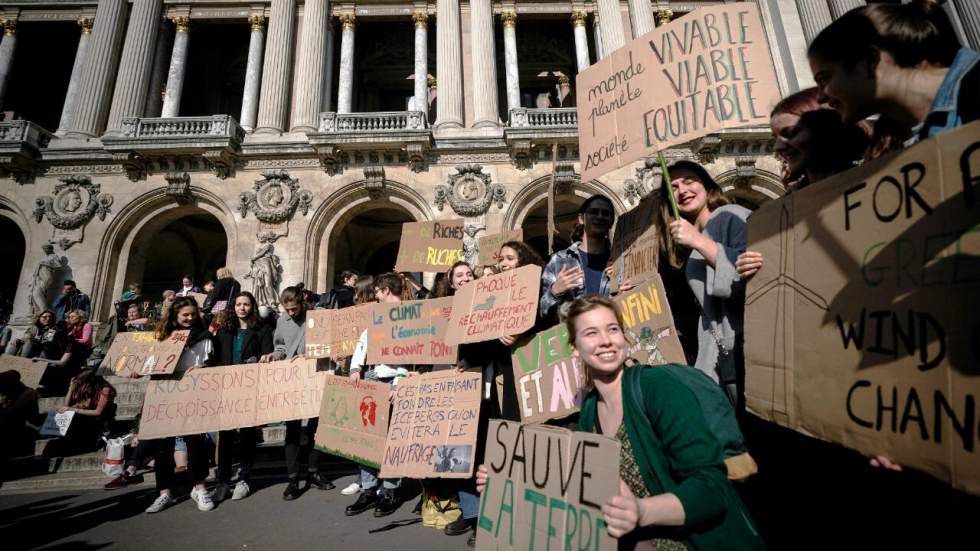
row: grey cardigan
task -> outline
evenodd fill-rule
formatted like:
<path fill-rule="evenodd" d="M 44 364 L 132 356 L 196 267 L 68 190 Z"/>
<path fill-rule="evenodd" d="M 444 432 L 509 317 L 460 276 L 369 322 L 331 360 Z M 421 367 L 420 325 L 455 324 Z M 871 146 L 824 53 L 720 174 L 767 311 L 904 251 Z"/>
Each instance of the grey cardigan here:
<path fill-rule="evenodd" d="M 294 357 L 305 353 L 305 311 L 302 320 L 297 321 L 287 315 L 283 315 L 277 322 L 273 340 L 274 345 L 273 360 L 282 360 Z"/>
<path fill-rule="evenodd" d="M 692 251 L 685 267 L 686 276 L 690 287 L 702 308 L 698 332 L 698 355 L 694 366 L 707 374 L 724 388 L 733 402 L 738 398 L 735 386 L 736 368 L 732 352 L 736 346 L 741 347 L 741 337 L 743 326 L 745 285 L 734 268 L 737 257 L 746 250 L 747 230 L 746 220 L 750 213 L 749 209 L 736 205 L 725 205 L 714 210 L 704 230 L 705 234 L 718 244 L 715 267 L 709 266 L 702 254 L 696 250 Z M 719 345 L 728 353 L 723 355 Z"/>

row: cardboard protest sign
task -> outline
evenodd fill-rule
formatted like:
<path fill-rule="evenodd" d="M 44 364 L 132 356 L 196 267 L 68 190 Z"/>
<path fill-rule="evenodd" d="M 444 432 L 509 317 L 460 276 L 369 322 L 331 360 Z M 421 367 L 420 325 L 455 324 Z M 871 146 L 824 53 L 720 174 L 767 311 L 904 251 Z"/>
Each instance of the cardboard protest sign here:
<path fill-rule="evenodd" d="M 444 343 L 447 326 L 453 303 L 453 297 L 445 297 L 436 299 L 373 304 L 372 319 L 368 332 L 367 364 L 454 364 L 457 359 L 457 346 Z"/>
<path fill-rule="evenodd" d="M 463 259 L 463 251 L 464 223 L 462 219 L 436 221 L 403 223 L 395 271 L 418 272 L 435 272 L 448 270 L 454 263 Z"/>
<path fill-rule="evenodd" d="M 178 378 L 150 380 L 144 401 L 139 432 L 141 439 L 159 438 L 256 426 L 275 422 L 316 417 L 320 410 L 326 373 L 317 371 L 317 360 L 298 357 L 290 360 L 196 369 Z"/>
<path fill-rule="evenodd" d="M 498 254 L 502 245 L 510 241 L 523 241 L 523 228 L 518 228 L 500 233 L 489 235 L 481 236 L 478 241 L 478 252 L 479 250 L 478 262 L 480 266 L 495 266 L 499 260 Z"/>
<path fill-rule="evenodd" d="M 980 211 L 977 198 L 980 179 L 980 122 L 926 140 L 903 151 L 837 175 L 764 205 L 749 220 L 749 249 L 763 253 L 764 267 L 747 284 L 745 321 L 746 397 L 748 409 L 767 420 L 873 455 L 884 454 L 903 466 L 920 469 L 965 491 L 980 495 L 980 452 L 976 403 L 980 396 Z"/>
<path fill-rule="evenodd" d="M 61 437 L 65 436 L 70 428 L 71 422 L 76 412 L 70 410 L 63 412 L 49 411 L 45 420 L 39 432 L 40 436 L 48 436 Z"/>
<path fill-rule="evenodd" d="M 617 549 L 617 540 L 609 535 L 600 509 L 611 496 L 618 494 L 620 446 L 617 441 L 604 436 L 543 425 L 525 425 L 503 420 L 491 420 L 486 443 L 485 462 L 489 471 L 488 483 L 482 493 L 477 525 L 477 551 L 573 549 L 577 550 L 610 551 Z"/>
<path fill-rule="evenodd" d="M 637 284 L 657 274 L 659 259 L 658 229 L 655 223 L 659 214 L 659 195 L 654 192 L 643 198 L 637 206 L 617 218 L 613 239 L 611 245 L 611 253 L 613 272 L 611 279 L 616 290 L 627 280 Z"/>
<path fill-rule="evenodd" d="M 522 423 L 538 423 L 546 420 L 564 417 L 578 411 L 584 391 L 584 368 L 578 360 L 573 359 L 566 324 L 560 324 L 536 334 L 526 343 L 514 349 L 512 356 L 512 366 L 520 408 Z"/>
<path fill-rule="evenodd" d="M 743 2 L 700 8 L 633 40 L 579 74 L 576 81 L 576 96 L 583 182 L 656 152 L 723 129 L 756 124 L 768 125 L 770 110 L 779 99 L 779 91 L 764 27 L 756 3 Z"/>
<path fill-rule="evenodd" d="M 117 333 L 101 365 L 102 369 L 111 369 L 116 375 L 126 376 L 134 372 L 142 376 L 173 373 L 185 346 L 189 330 L 175 331 L 163 341 L 158 341 L 153 332 L 133 332 Z"/>
<path fill-rule="evenodd" d="M 643 364 L 656 365 L 668 363 L 688 364 L 673 322 L 673 318 L 661 278 L 657 273 L 630 291 L 619 294 L 614 299 L 622 314 L 626 336 L 630 346 L 630 356 Z"/>
<path fill-rule="evenodd" d="M 352 356 L 361 333 L 370 325 L 371 313 L 374 303 L 358 305 L 340 309 L 327 309 L 307 310 L 306 315 L 305 356 L 311 358 L 327 358 L 338 359 Z"/>
<path fill-rule="evenodd" d="M 200 308 L 204 308 L 203 307 L 207 298 L 208 294 L 204 293 L 188 292 L 186 296 L 194 298 Z"/>
<path fill-rule="evenodd" d="M 374 381 L 352 380 L 347 377 L 326 375 L 323 397 L 315 439 L 316 448 L 370 467 L 379 468 L 383 455 L 388 429 L 388 422 L 390 385 Z"/>
<path fill-rule="evenodd" d="M 25 386 L 36 389 L 39 385 L 40 381 L 47 366 L 48 361 L 35 361 L 31 359 L 8 354 L 4 354 L 0 356 L 0 372 L 11 370 L 19 372 L 21 377 L 21 381 Z"/>
<path fill-rule="evenodd" d="M 381 478 L 398 477 L 423 478 L 469 478 L 473 472 L 481 397 L 481 374 L 441 371 L 402 379 L 393 388 L 395 396 L 380 473 Z"/>
<path fill-rule="evenodd" d="M 446 343 L 453 345 L 491 340 L 504 336 L 520 334 L 533 326 L 536 319 L 541 276 L 541 268 L 533 264 L 498 274 L 482 278 L 461 287 L 454 296 L 452 313 L 446 335 Z"/>

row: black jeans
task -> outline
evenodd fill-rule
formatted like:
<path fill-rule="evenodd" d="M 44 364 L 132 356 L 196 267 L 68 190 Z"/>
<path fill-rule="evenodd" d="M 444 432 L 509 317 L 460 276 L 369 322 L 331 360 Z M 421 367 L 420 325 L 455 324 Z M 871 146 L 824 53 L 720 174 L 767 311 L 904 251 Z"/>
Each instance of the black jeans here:
<path fill-rule="evenodd" d="M 217 451 L 218 456 L 217 463 L 217 478 L 220 483 L 230 484 L 232 477 L 232 466 L 237 450 L 237 456 L 239 463 L 239 480 L 248 482 L 255 457 L 258 433 L 259 429 L 255 427 L 248 427 L 235 430 L 219 431 Z M 238 447 L 234 446 L 237 439 Z"/>
<path fill-rule="evenodd" d="M 173 487 L 176 478 L 174 457 L 175 437 L 152 440 L 154 450 L 156 485 L 157 490 L 169 490 Z M 188 461 L 188 468 L 192 475 L 194 483 L 203 482 L 209 474 L 208 445 L 203 435 L 183 435 L 187 447 Z"/>
<path fill-rule="evenodd" d="M 308 472 L 313 473 L 319 470 L 320 452 L 314 448 L 314 437 L 318 424 L 318 418 L 311 418 L 304 430 L 301 420 L 286 421 L 285 453 L 287 472 L 290 479 L 298 478 L 300 467 L 300 455 L 305 451 L 308 455 Z"/>

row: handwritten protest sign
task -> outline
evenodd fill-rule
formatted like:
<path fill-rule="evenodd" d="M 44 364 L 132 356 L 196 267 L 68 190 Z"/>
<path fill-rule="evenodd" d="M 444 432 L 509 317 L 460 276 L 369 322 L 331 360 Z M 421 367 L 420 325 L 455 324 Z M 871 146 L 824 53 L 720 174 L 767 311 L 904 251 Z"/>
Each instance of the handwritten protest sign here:
<path fill-rule="evenodd" d="M 63 412 L 49 411 L 45 420 L 39 432 L 40 436 L 65 436 L 70 428 L 71 423 L 75 414 L 73 410 Z"/>
<path fill-rule="evenodd" d="M 361 334 L 370 324 L 371 314 L 374 304 L 363 304 L 340 309 L 323 309 L 306 311 L 305 356 L 312 358 L 329 358 L 338 359 L 348 357 L 352 355 Z"/>
<path fill-rule="evenodd" d="M 421 272 L 446 271 L 454 263 L 463 259 L 463 250 L 464 223 L 463 219 L 437 221 L 403 223 L 396 265 L 396 271 Z"/>
<path fill-rule="evenodd" d="M 11 370 L 19 372 L 21 377 L 21 382 L 26 386 L 32 388 L 37 388 L 47 366 L 47 361 L 35 361 L 31 359 L 8 354 L 0 355 L 0 372 Z"/>
<path fill-rule="evenodd" d="M 323 397 L 315 439 L 317 449 L 378 469 L 383 456 L 388 427 L 388 421 L 390 385 L 374 381 L 360 380 L 355 381 L 345 377 L 326 375 Z"/>
<path fill-rule="evenodd" d="M 627 279 L 635 284 L 650 278 L 657 273 L 659 257 L 658 228 L 654 222 L 659 216 L 659 197 L 657 193 L 651 193 L 640 201 L 637 206 L 617 218 L 611 253 L 613 271 L 612 280 L 617 290 Z"/>
<path fill-rule="evenodd" d="M 576 93 L 580 147 L 583 163 L 582 180 L 587 181 L 658 151 L 722 129 L 757 124 L 768 125 L 770 110 L 780 98 L 766 36 L 756 3 L 730 3 L 698 9 L 631 41 L 578 75 Z"/>
<path fill-rule="evenodd" d="M 469 478 L 473 472 L 481 395 L 481 374 L 440 371 L 403 379 L 394 387 L 395 397 L 381 469 L 380 477 L 443 478 Z"/>
<path fill-rule="evenodd" d="M 480 266 L 493 266 L 497 264 L 499 260 L 499 251 L 502 245 L 510 241 L 523 241 L 523 228 L 518 228 L 500 233 L 489 235 L 481 236 L 478 241 L 478 247 L 479 251 L 478 262 Z"/>
<path fill-rule="evenodd" d="M 906 467 L 918 468 L 973 494 L 980 494 L 980 455 L 977 401 L 980 397 L 980 189 L 980 123 L 974 123 L 835 176 L 763 206 L 749 220 L 749 249 L 763 253 L 764 267 L 747 283 L 745 316 L 746 396 L 748 409 L 767 420 L 874 455 L 884 454 Z"/>
<path fill-rule="evenodd" d="M 660 276 L 654 272 L 651 277 L 630 291 L 618 295 L 613 299 L 619 307 L 623 317 L 624 327 L 630 347 L 630 356 L 643 364 L 656 365 L 668 363 L 688 364 L 673 322 L 673 318 Z"/>
<path fill-rule="evenodd" d="M 208 295 L 205 293 L 187 292 L 187 296 L 194 298 L 197 303 L 199 307 L 203 308 Z"/>
<path fill-rule="evenodd" d="M 573 432 L 560 428 L 542 425 L 525 425 L 503 420 L 491 420 L 486 443 L 485 462 L 489 471 L 488 483 L 482 493 L 477 525 L 477 551 L 573 549 L 577 550 L 610 551 L 617 549 L 617 540 L 609 535 L 600 509 L 610 497 L 618 493 L 620 444 L 611 438 L 584 432 Z"/>
<path fill-rule="evenodd" d="M 446 343 L 453 345 L 491 340 L 504 336 L 519 334 L 533 326 L 536 318 L 541 276 L 541 267 L 529 265 L 499 274 L 482 278 L 461 287 L 454 296 L 453 308 L 446 334 Z"/>
<path fill-rule="evenodd" d="M 583 397 L 584 369 L 578 360 L 573 359 L 566 324 L 560 324 L 537 334 L 526 343 L 515 349 L 512 355 L 512 363 L 522 422 L 527 423 L 536 423 L 551 419 L 564 417 L 578 411 Z"/>
<path fill-rule="evenodd" d="M 160 438 L 254 426 L 275 422 L 316 417 L 320 410 L 326 373 L 317 371 L 317 360 L 298 357 L 282 361 L 196 369 L 177 379 L 153 379 L 148 384 L 143 406 L 139 434 L 142 439 Z"/>
<path fill-rule="evenodd" d="M 163 341 L 158 341 L 152 332 L 133 332 L 117 333 L 101 365 L 102 369 L 111 369 L 116 375 L 127 376 L 134 372 L 143 376 L 149 375 L 170 374 L 174 372 L 187 340 L 188 330 L 173 331 L 173 333 Z"/>
<path fill-rule="evenodd" d="M 454 364 L 457 359 L 457 346 L 444 343 L 446 330 L 453 303 L 453 297 L 446 297 L 436 299 L 374 304 L 372 311 L 372 320 L 368 333 L 367 364 Z"/>

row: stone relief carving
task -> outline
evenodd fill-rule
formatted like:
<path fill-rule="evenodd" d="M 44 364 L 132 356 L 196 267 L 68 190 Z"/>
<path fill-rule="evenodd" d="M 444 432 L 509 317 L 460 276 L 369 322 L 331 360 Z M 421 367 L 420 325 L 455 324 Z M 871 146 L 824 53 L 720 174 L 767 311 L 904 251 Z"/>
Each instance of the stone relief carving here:
<path fill-rule="evenodd" d="M 165 193 L 168 197 L 172 197 L 180 204 L 185 204 L 191 202 L 193 198 L 190 188 L 190 175 L 186 172 L 170 172 L 165 175 L 167 186 Z"/>
<path fill-rule="evenodd" d="M 114 198 L 110 195 L 101 193 L 99 184 L 93 184 L 88 176 L 70 176 L 61 179 L 61 184 L 56 185 L 53 196 L 40 197 L 35 200 L 36 207 L 33 213 L 36 220 L 39 224 L 45 216 L 55 228 L 62 230 L 72 230 L 80 228 L 89 222 L 94 216 L 98 215 L 100 220 L 104 220 L 107 214 L 111 212 L 111 206 Z"/>
<path fill-rule="evenodd" d="M 275 254 L 274 244 L 279 236 L 273 232 L 259 232 L 258 237 L 260 244 L 251 258 L 251 268 L 244 278 L 253 280 L 253 293 L 259 306 L 267 306 L 274 309 L 278 308 L 278 300 L 279 290 L 282 280 L 283 269 L 279 256 Z"/>
<path fill-rule="evenodd" d="M 370 166 L 363 169 L 365 181 L 364 186 L 372 200 L 378 200 L 384 197 L 387 193 L 385 179 L 385 171 L 383 166 Z"/>
<path fill-rule="evenodd" d="M 492 184 L 490 175 L 482 172 L 482 166 L 478 164 L 464 164 L 456 167 L 457 173 L 449 177 L 449 184 L 435 186 L 435 202 L 438 209 L 442 211 L 447 200 L 455 213 L 469 217 L 485 214 L 494 202 L 501 209 L 506 199 L 506 190 L 501 184 Z"/>
<path fill-rule="evenodd" d="M 644 166 L 635 169 L 636 178 L 624 180 L 624 192 L 625 198 L 633 204 L 637 204 L 649 193 L 660 188 L 662 175 L 658 160 L 653 157 L 649 157 L 644 160 Z"/>
<path fill-rule="evenodd" d="M 253 192 L 242 192 L 239 196 L 239 212 L 244 219 L 251 210 L 261 222 L 273 224 L 281 223 L 290 219 L 298 209 L 303 215 L 307 214 L 312 203 L 312 193 L 306 190 L 299 189 L 299 179 L 291 178 L 285 170 L 263 172 L 263 178 L 255 181 Z"/>
<path fill-rule="evenodd" d="M 49 293 L 58 273 L 68 268 L 67 259 L 55 254 L 53 244 L 47 243 L 41 246 L 45 256 L 39 263 L 33 275 L 30 285 L 29 299 L 32 316 L 35 316 L 43 310 L 49 307 Z"/>

